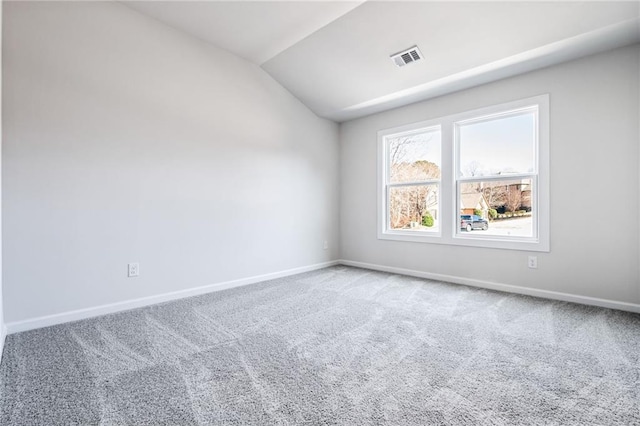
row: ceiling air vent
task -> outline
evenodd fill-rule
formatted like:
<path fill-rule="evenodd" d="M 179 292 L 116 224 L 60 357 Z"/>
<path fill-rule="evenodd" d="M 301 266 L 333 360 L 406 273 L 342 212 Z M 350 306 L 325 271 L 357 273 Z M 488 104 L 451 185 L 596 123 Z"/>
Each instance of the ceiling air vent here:
<path fill-rule="evenodd" d="M 412 47 L 395 54 L 391 55 L 391 58 L 397 67 L 402 67 L 410 63 L 418 61 L 423 59 L 423 57 L 417 46 Z"/>

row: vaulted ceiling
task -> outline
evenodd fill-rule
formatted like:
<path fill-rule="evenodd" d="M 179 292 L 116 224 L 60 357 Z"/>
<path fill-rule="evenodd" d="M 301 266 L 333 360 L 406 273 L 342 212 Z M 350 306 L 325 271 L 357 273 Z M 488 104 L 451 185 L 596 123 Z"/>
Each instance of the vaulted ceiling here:
<path fill-rule="evenodd" d="M 505 1 L 501 2 L 469 1 L 201 1 L 126 1 L 126 5 L 176 28 L 258 64 L 317 114 L 336 121 L 343 121 L 606 50 L 640 42 L 640 3 L 634 1 L 614 2 L 572 1 L 538 2 Z M 424 57 L 423 60 L 398 68 L 389 56 L 417 44 Z"/>

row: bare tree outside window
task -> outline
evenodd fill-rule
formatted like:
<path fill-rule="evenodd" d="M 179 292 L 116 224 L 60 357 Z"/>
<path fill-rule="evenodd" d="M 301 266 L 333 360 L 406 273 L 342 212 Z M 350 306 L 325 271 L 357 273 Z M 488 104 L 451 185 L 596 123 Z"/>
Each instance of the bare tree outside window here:
<path fill-rule="evenodd" d="M 518 185 L 507 186 L 506 203 L 506 207 L 510 212 L 514 212 L 519 209 L 522 203 L 522 192 Z"/>
<path fill-rule="evenodd" d="M 423 221 L 424 217 L 428 215 L 437 217 L 439 182 L 441 171 L 438 164 L 440 160 L 440 131 L 427 131 L 405 136 L 399 137 L 388 140 L 389 172 L 389 224 L 392 229 L 411 229 L 424 230 L 433 226 L 433 221 Z M 429 224 L 423 226 L 423 222 Z"/>

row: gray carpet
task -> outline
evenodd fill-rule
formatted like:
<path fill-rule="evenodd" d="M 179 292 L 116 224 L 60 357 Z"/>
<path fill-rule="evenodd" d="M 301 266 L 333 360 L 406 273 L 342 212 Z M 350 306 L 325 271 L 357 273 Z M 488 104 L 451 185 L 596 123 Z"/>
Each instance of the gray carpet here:
<path fill-rule="evenodd" d="M 380 425 L 587 425 L 640 424 L 640 315 L 514 295 L 340 266 L 152 307 L 9 336 L 0 368 L 0 425 L 190 425 L 194 424 L 282 425 Z"/>

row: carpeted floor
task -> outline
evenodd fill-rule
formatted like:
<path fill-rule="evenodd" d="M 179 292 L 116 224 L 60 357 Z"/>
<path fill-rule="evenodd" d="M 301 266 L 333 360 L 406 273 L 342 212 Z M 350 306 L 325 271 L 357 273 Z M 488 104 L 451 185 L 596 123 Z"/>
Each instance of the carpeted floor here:
<path fill-rule="evenodd" d="M 193 424 L 282 425 L 442 425 L 640 425 L 640 315 L 514 295 L 341 266 L 123 313 L 9 336 L 0 368 L 0 425 L 189 425 Z"/>

